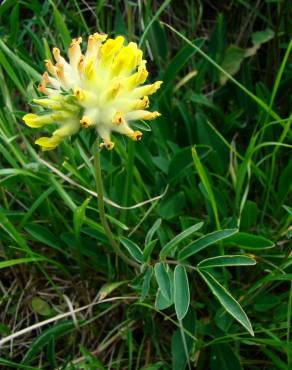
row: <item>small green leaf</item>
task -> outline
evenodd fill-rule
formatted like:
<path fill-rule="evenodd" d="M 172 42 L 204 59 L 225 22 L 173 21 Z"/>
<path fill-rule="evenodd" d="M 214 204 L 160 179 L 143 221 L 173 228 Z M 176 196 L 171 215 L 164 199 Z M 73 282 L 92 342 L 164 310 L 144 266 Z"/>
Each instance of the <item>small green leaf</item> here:
<path fill-rule="evenodd" d="M 161 224 L 161 220 L 162 222 L 161 218 L 160 218 L 155 221 L 155 222 L 149 230 L 146 235 L 145 242 L 145 246 L 147 246 L 152 240 L 153 236 L 160 226 Z"/>
<path fill-rule="evenodd" d="M 187 313 L 190 301 L 190 296 L 188 279 L 186 271 L 184 266 L 180 265 L 177 265 L 174 271 L 174 299 L 175 309 L 177 316 L 179 320 L 182 320 L 186 314 Z"/>
<path fill-rule="evenodd" d="M 36 297 L 37 298 L 33 298 L 31 303 L 33 311 L 40 315 L 45 316 L 49 316 L 52 314 L 52 310 L 50 306 L 47 302 L 40 298 Z"/>
<path fill-rule="evenodd" d="M 240 232 L 233 236 L 228 240 L 228 242 L 236 244 L 240 247 L 242 248 L 254 250 L 265 249 L 273 248 L 275 245 L 273 242 L 261 236 L 259 236 L 243 232 Z"/>
<path fill-rule="evenodd" d="M 156 263 L 155 267 L 154 268 L 156 279 L 159 286 L 161 292 L 165 299 L 169 301 L 172 301 L 171 289 L 171 285 L 169 275 L 163 263 Z"/>
<path fill-rule="evenodd" d="M 197 266 L 199 268 L 211 268 L 215 267 L 234 266 L 238 266 L 253 265 L 257 264 L 255 260 L 249 257 L 240 255 L 231 255 L 229 256 L 219 256 L 206 259 L 200 262 Z"/>
<path fill-rule="evenodd" d="M 262 31 L 254 32 L 252 35 L 252 43 L 255 45 L 262 44 L 269 41 L 273 38 L 275 34 L 274 31 L 268 28 L 266 30 Z"/>
<path fill-rule="evenodd" d="M 246 50 L 235 45 L 230 45 L 227 49 L 225 53 L 223 61 L 221 65 L 222 69 L 223 69 L 232 76 L 236 74 L 239 70 L 242 63 L 246 55 Z M 223 85 L 227 82 L 228 78 L 225 74 L 221 73 L 220 76 L 220 84 Z"/>
<path fill-rule="evenodd" d="M 152 240 L 149 244 L 147 244 L 143 252 L 143 258 L 144 262 L 147 262 L 149 259 L 153 250 L 153 249 L 157 243 L 158 239 L 154 239 L 156 240 Z"/>
<path fill-rule="evenodd" d="M 145 273 L 143 282 L 141 296 L 140 300 L 143 301 L 147 295 L 149 291 L 150 287 L 150 284 L 153 273 L 153 268 L 152 266 L 148 266 L 147 269 L 146 273 Z"/>
<path fill-rule="evenodd" d="M 125 281 L 113 282 L 104 284 L 100 289 L 98 293 L 98 298 L 99 300 L 103 300 L 106 297 L 112 292 L 119 287 L 129 282 L 126 280 L 127 281 L 123 280 Z"/>
<path fill-rule="evenodd" d="M 182 241 L 186 238 L 190 236 L 197 231 L 203 226 L 203 222 L 200 222 L 188 228 L 176 236 L 166 244 L 164 246 L 160 253 L 160 258 L 164 258 L 168 256 L 173 249 Z"/>
<path fill-rule="evenodd" d="M 197 240 L 193 243 L 184 248 L 179 254 L 179 259 L 182 260 L 187 258 L 194 254 L 211 245 L 218 242 L 219 241 L 229 237 L 234 234 L 238 232 L 238 229 L 225 229 L 223 230 L 216 231 L 214 232 L 206 235 Z"/>
<path fill-rule="evenodd" d="M 234 317 L 253 337 L 254 333 L 250 322 L 246 314 L 240 305 L 231 295 L 209 272 L 202 270 L 198 269 L 198 272 L 209 287 L 211 291 L 228 313 Z"/>
<path fill-rule="evenodd" d="M 140 121 L 134 121 L 131 125 L 133 129 L 136 128 L 134 129 L 139 129 L 143 131 L 146 131 L 151 132 L 152 130 L 149 124 L 142 120 Z"/>
<path fill-rule="evenodd" d="M 124 237 L 123 236 L 120 240 L 121 242 L 131 255 L 137 262 L 142 263 L 143 261 L 143 254 L 141 250 L 138 245 L 129 239 Z"/>
<path fill-rule="evenodd" d="M 155 306 L 155 308 L 158 310 L 163 310 L 169 307 L 173 304 L 173 301 L 171 300 L 166 299 L 161 292 L 161 291 L 159 288 L 156 295 Z"/>

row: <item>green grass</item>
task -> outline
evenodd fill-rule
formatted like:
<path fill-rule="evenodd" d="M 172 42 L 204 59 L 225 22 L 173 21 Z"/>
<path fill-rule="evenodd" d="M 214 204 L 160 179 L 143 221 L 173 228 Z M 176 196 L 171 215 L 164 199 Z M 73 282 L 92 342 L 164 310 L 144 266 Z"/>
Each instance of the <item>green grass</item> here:
<path fill-rule="evenodd" d="M 4 369 L 186 369 L 292 369 L 291 314 L 292 310 L 291 203 L 291 102 L 292 65 L 289 20 L 291 13 L 288 2 L 279 0 L 258 2 L 238 0 L 228 2 L 166 1 L 15 1 L 6 0 L 0 4 L 0 273 L 0 366 Z M 105 32 L 112 36 L 120 34 L 140 45 L 148 61 L 150 81 L 163 80 L 162 88 L 151 99 L 151 110 L 159 110 L 163 115 L 149 124 L 139 144 L 115 135 L 116 146 L 112 152 L 101 151 L 101 165 L 105 197 L 106 219 L 112 230 L 119 252 L 110 243 L 102 225 L 97 202 L 92 140 L 83 131 L 79 136 L 63 142 L 56 150 L 42 153 L 34 142 L 41 132 L 24 126 L 22 115 L 35 109 L 30 103 L 38 94 L 36 88 L 44 70 L 44 59 L 50 58 L 52 46 L 58 46 L 64 53 L 72 38 L 81 35 L 84 39 L 93 32 Z"/>

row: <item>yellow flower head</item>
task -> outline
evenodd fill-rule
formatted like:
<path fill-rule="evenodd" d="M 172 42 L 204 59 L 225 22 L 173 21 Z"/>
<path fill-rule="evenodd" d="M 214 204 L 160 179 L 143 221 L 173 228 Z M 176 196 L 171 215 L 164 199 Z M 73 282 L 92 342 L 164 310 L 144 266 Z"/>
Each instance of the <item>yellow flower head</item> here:
<path fill-rule="evenodd" d="M 156 118 L 161 114 L 157 112 L 150 112 L 146 110 L 149 106 L 149 100 L 148 96 L 156 92 L 163 81 L 157 81 L 153 84 L 143 85 L 149 75 L 146 66 L 146 60 L 142 60 L 142 51 L 138 48 L 136 43 L 131 42 L 124 46 L 125 39 L 121 36 L 111 39 L 107 39 L 107 35 L 96 33 L 89 36 L 86 53 L 82 54 L 81 48 L 82 38 L 73 39 L 68 51 L 69 63 L 62 57 L 58 48 L 52 48 L 55 61 L 55 65 L 49 60 L 45 61 L 47 69 L 39 86 L 39 91 L 47 96 L 43 98 L 33 99 L 35 103 L 45 108 L 44 114 L 40 115 L 29 113 L 22 118 L 29 127 L 38 128 L 44 125 L 58 123 L 61 127 L 54 131 L 52 137 L 42 137 L 35 141 L 44 150 L 53 150 L 65 138 L 78 132 L 81 127 L 85 129 L 95 126 L 97 132 L 104 142 L 100 146 L 111 150 L 114 145 L 110 137 L 112 131 L 126 135 L 136 141 L 141 139 L 142 133 L 134 130 L 129 126 L 130 122 L 136 120 L 151 120 Z"/>

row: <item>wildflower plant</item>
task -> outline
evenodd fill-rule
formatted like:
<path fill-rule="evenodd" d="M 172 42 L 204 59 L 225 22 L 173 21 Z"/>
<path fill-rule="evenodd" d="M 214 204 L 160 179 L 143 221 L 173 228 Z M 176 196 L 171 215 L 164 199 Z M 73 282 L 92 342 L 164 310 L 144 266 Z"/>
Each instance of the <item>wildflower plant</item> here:
<path fill-rule="evenodd" d="M 136 288 L 141 291 L 141 301 L 149 294 L 151 277 L 154 276 L 158 287 L 156 294 L 155 308 L 162 310 L 174 304 L 178 320 L 182 320 L 188 312 L 190 301 L 190 295 L 187 270 L 195 269 L 209 287 L 226 310 L 253 336 L 253 331 L 250 321 L 239 304 L 208 272 L 208 268 L 238 265 L 254 265 L 256 260 L 247 256 L 224 256 L 224 250 L 221 246 L 221 256 L 201 261 L 195 268 L 184 261 L 211 244 L 232 236 L 238 232 L 238 228 L 220 230 L 202 237 L 180 250 L 176 247 L 182 240 L 194 234 L 203 226 L 201 222 L 190 227 L 164 245 L 159 253 L 158 261 L 151 261 L 151 253 L 156 243 L 147 237 L 149 243 L 144 246 L 144 250 L 137 244 L 125 237 L 114 237 L 107 219 L 104 204 L 104 195 L 99 152 L 101 148 L 113 149 L 114 143 L 111 139 L 111 132 L 122 134 L 136 141 L 141 139 L 142 133 L 131 128 L 131 122 L 137 120 L 151 120 L 157 118 L 161 113 L 148 111 L 149 105 L 149 96 L 158 90 L 163 81 L 157 81 L 152 84 L 144 85 L 148 74 L 142 52 L 133 41 L 126 45 L 124 37 L 118 36 L 113 39 L 107 39 L 107 34 L 97 33 L 89 36 L 86 53 L 81 52 L 82 37 L 73 39 L 68 51 L 69 63 L 62 57 L 59 48 L 53 48 L 53 55 L 56 62 L 55 66 L 49 59 L 45 61 L 47 69 L 39 86 L 39 91 L 46 96 L 32 101 L 45 109 L 41 114 L 28 113 L 22 118 L 27 125 L 34 128 L 40 128 L 48 124 L 59 124 L 60 128 L 54 131 L 51 137 L 42 137 L 36 140 L 36 144 L 40 145 L 43 151 L 55 149 L 64 139 L 77 133 L 82 129 L 96 128 L 97 136 L 94 147 L 94 164 L 99 213 L 101 223 L 109 242 L 117 255 L 127 264 L 135 268 L 138 274 L 134 280 Z M 201 178 L 207 178 L 195 149 L 193 147 L 193 158 Z M 170 256 L 177 258 L 170 263 L 176 263 L 174 272 L 166 259 Z M 80 269 L 83 274 L 81 260 L 80 260 Z M 219 220 L 216 228 L 220 229 Z M 161 225 L 157 222 L 155 229 Z M 122 251 L 121 245 L 127 252 Z M 102 141 L 99 145 L 99 136 Z M 153 228 L 150 234 L 154 233 Z"/>
<path fill-rule="evenodd" d="M 292 117 L 290 92 L 292 40 L 288 30 L 289 2 L 271 1 L 260 7 L 248 1 L 210 7 L 210 2 L 140 1 L 109 2 L 59 1 L 10 1 L 1 1 L 0 74 L 0 281 L 0 367 L 53 369 L 111 369 L 210 369 L 275 368 L 292 369 L 292 349 L 291 218 L 291 163 L 289 156 Z M 160 116 L 156 109 L 164 115 L 150 123 L 155 132 L 141 137 L 143 129 L 149 131 L 148 120 Z"/>
<path fill-rule="evenodd" d="M 62 56 L 58 48 L 53 47 L 53 55 L 56 62 L 54 65 L 50 59 L 45 61 L 47 71 L 43 74 L 43 78 L 39 86 L 39 91 L 46 96 L 32 101 L 43 107 L 44 111 L 40 114 L 28 113 L 23 117 L 24 123 L 33 128 L 40 128 L 46 125 L 57 124 L 61 127 L 54 131 L 52 137 L 42 137 L 36 140 L 36 144 L 41 146 L 44 151 L 55 149 L 65 138 L 75 134 L 81 129 L 95 128 L 102 140 L 101 147 L 105 147 L 110 150 L 114 147 L 114 143 L 111 139 L 111 133 L 116 132 L 127 136 L 136 141 L 141 139 L 142 133 L 131 128 L 131 122 L 138 120 L 152 120 L 161 115 L 158 111 L 151 112 L 147 110 L 150 104 L 148 96 L 156 92 L 163 81 L 157 81 L 152 84 L 143 85 L 148 77 L 148 73 L 142 51 L 138 47 L 133 41 L 126 45 L 124 37 L 118 35 L 115 39 L 107 38 L 107 34 L 95 33 L 89 36 L 85 55 L 81 51 L 82 37 L 73 39 L 68 50 L 69 62 Z"/>
<path fill-rule="evenodd" d="M 85 55 L 81 51 L 82 37 L 73 39 L 68 50 L 69 63 L 62 57 L 59 49 L 54 47 L 52 51 L 55 61 L 54 65 L 50 59 L 45 61 L 47 71 L 43 74 L 43 78 L 39 86 L 39 91 L 46 96 L 32 101 L 45 109 L 41 114 L 28 113 L 22 118 L 27 126 L 34 128 L 40 128 L 46 125 L 57 124 L 61 127 L 54 131 L 51 137 L 42 137 L 36 140 L 36 144 L 41 146 L 43 151 L 53 150 L 66 138 L 78 133 L 80 129 L 86 129 L 95 128 L 97 135 L 94 148 L 94 163 L 99 212 L 102 225 L 110 243 L 117 254 L 131 266 L 137 265 L 122 252 L 112 233 L 105 214 L 103 195 L 103 187 L 99 151 L 103 147 L 109 150 L 113 149 L 114 143 L 111 139 L 111 133 L 116 132 L 127 136 L 135 141 L 141 140 L 142 135 L 141 131 L 135 131 L 130 126 L 130 122 L 138 120 L 151 120 L 161 116 L 158 111 L 151 112 L 147 110 L 150 104 L 148 96 L 156 92 L 163 81 L 157 81 L 152 84 L 143 85 L 148 77 L 148 73 L 143 53 L 133 41 L 125 45 L 125 39 L 122 35 L 112 39 L 103 33 L 95 33 L 89 36 Z M 99 137 L 103 140 L 99 145 Z"/>

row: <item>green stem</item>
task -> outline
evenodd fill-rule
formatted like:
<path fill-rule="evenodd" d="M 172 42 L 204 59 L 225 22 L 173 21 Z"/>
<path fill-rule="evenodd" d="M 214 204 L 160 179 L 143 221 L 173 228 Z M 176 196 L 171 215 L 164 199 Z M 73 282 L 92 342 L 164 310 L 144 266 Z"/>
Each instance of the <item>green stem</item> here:
<path fill-rule="evenodd" d="M 128 153 L 126 169 L 127 169 L 126 181 L 124 194 L 123 203 L 124 206 L 128 206 L 130 196 L 132 192 L 133 174 L 134 163 L 135 151 L 135 142 L 133 141 L 129 141 L 128 148 Z M 127 224 L 128 220 L 128 213 L 125 209 L 122 213 L 121 218 L 121 222 L 125 224 Z"/>
<path fill-rule="evenodd" d="M 116 254 L 125 262 L 129 265 L 135 267 L 139 265 L 127 257 L 121 250 L 113 235 L 107 220 L 104 206 L 103 191 L 102 175 L 101 171 L 100 160 L 100 152 L 98 139 L 96 139 L 94 147 L 94 164 L 96 184 L 96 188 L 98 199 L 98 206 L 101 223 L 104 229 L 106 235 L 108 239 Z"/>

